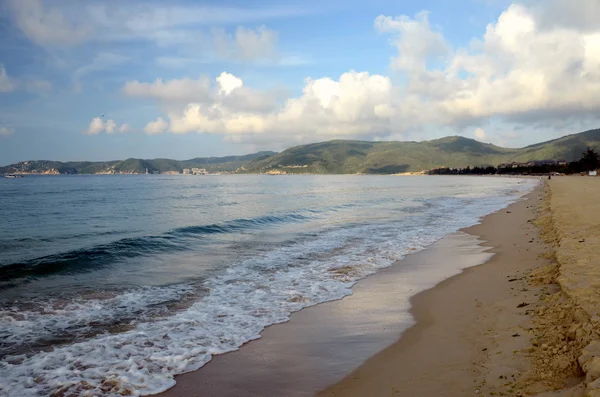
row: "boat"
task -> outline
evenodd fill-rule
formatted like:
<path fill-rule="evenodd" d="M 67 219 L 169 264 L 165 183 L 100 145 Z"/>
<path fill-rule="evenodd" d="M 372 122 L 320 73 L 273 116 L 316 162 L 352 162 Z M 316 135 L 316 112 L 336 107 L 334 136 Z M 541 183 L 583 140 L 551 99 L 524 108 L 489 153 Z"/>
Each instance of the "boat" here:
<path fill-rule="evenodd" d="M 16 178 L 23 178 L 23 175 L 9 174 L 8 175 L 4 175 L 5 178 L 15 179 Z"/>

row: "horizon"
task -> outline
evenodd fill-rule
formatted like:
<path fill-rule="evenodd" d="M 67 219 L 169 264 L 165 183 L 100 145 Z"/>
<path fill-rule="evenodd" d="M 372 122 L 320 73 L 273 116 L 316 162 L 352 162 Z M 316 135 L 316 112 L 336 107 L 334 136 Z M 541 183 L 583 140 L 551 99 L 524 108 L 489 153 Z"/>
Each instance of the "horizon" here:
<path fill-rule="evenodd" d="M 179 0 L 168 3 L 136 0 L 123 4 L 115 0 L 79 2 L 71 0 L 8 0 L 0 2 L 2 35 L 0 62 L 0 163 L 9 164 L 43 158 L 52 161 L 117 161 L 102 158 L 173 159 L 234 156 L 266 151 L 280 152 L 289 147 L 338 139 L 368 141 L 424 141 L 456 135 L 514 150 L 600 126 L 600 27 L 592 16 L 600 14 L 600 3 L 593 0 L 467 0 L 457 5 L 435 0 L 394 4 L 380 0 L 368 2 L 332 0 L 326 4 L 312 0 L 282 4 L 271 0 L 249 3 L 236 0 L 226 2 Z"/>

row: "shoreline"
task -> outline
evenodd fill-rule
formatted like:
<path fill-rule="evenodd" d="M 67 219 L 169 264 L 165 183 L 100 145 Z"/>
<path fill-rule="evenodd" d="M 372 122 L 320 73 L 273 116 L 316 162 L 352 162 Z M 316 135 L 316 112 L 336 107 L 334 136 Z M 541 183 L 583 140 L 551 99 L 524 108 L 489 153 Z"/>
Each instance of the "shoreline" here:
<path fill-rule="evenodd" d="M 564 334 L 573 320 L 557 307 L 562 292 L 556 280 L 558 266 L 554 254 L 555 247 L 542 239 L 549 231 L 540 221 L 549 216 L 549 207 L 544 214 L 544 206 L 549 204 L 548 185 L 542 185 L 527 195 L 528 199 L 512 204 L 504 210 L 486 216 L 481 223 L 462 230 L 485 240 L 482 244 L 495 256 L 480 266 L 470 268 L 411 298 L 411 313 L 417 322 L 396 343 L 373 356 L 345 378 L 318 393 L 319 397 L 342 396 L 462 396 L 467 395 L 490 396 L 516 396 L 535 395 L 547 397 L 583 397 L 585 392 L 584 378 L 577 363 L 577 343 Z"/>
<path fill-rule="evenodd" d="M 462 231 L 447 236 L 422 251 L 409 255 L 394 265 L 359 281 L 353 288 L 353 294 L 337 301 L 332 301 L 307 308 L 293 314 L 289 322 L 270 326 L 263 331 L 261 339 L 247 343 L 237 351 L 217 356 L 200 370 L 176 376 L 176 386 L 159 395 L 164 397 L 217 396 L 312 396 L 329 385 L 339 380 L 341 385 L 373 357 L 394 346 L 398 339 L 414 328 L 408 304 L 415 299 L 413 287 L 420 291 L 428 291 L 468 271 L 467 267 L 477 267 L 490 259 L 490 247 L 473 233 L 468 234 Z M 406 282 L 407 274 L 429 263 L 437 273 L 440 261 L 446 261 L 452 269 L 450 273 L 418 285 L 419 280 L 406 291 L 398 291 L 398 284 Z M 508 207 L 526 203 L 525 197 L 538 194 L 539 187 Z M 488 216 L 505 212 L 506 208 L 484 217 L 479 222 L 489 224 Z"/>
<path fill-rule="evenodd" d="M 321 391 L 317 396 L 383 396 L 394 395 L 419 396 L 512 395 L 516 375 L 527 371 L 527 361 L 520 351 L 527 348 L 527 330 L 531 325 L 528 318 L 522 315 L 536 294 L 522 285 L 523 274 L 537 266 L 540 259 L 538 255 L 547 248 L 528 221 L 534 214 L 532 208 L 541 197 L 539 187 L 519 201 L 498 212 L 486 216 L 481 223 L 462 230 L 485 241 L 480 244 L 495 255 L 481 265 L 465 269 L 460 273 L 411 298 L 411 313 L 417 323 L 404 333 L 396 343 L 372 357 L 341 381 Z M 539 241 L 519 243 L 521 233 Z M 510 246 L 517 248 L 517 252 L 507 256 Z M 523 261 L 529 262 L 529 266 L 520 266 Z M 519 301 L 527 304 L 518 309 Z M 517 285 L 520 291 L 514 294 Z"/>

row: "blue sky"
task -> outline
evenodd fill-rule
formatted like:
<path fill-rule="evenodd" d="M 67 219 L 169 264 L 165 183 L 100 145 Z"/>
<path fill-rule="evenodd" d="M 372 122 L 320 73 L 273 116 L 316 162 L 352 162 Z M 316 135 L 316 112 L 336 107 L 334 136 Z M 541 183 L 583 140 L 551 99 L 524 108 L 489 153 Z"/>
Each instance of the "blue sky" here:
<path fill-rule="evenodd" d="M 138 157 L 186 158 L 246 153 L 266 149 L 280 150 L 291 145 L 331 139 L 421 140 L 456 134 L 507 146 L 521 146 L 598 126 L 600 103 L 600 29 L 590 16 L 600 9 L 598 0 L 550 0 L 515 3 L 501 0 L 419 1 L 199 1 L 0 0 L 0 164 L 33 159 L 76 160 L 105 160 Z"/>

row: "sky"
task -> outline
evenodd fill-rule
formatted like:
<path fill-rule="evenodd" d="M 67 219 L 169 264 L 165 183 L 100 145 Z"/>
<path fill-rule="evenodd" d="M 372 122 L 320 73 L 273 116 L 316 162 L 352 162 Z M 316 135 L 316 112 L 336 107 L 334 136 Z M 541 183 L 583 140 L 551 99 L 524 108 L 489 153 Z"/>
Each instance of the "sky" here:
<path fill-rule="evenodd" d="M 294 145 L 336 139 L 423 141 L 454 134 L 509 147 L 520 147 L 569 134 L 600 127 L 600 22 L 600 0 L 524 0 L 520 2 L 501 0 L 301 0 L 194 0 L 0 0 L 0 165 L 35 159 L 62 160 L 112 160 L 132 157 L 181 159 L 249 153 L 261 150 L 281 150 Z"/>

